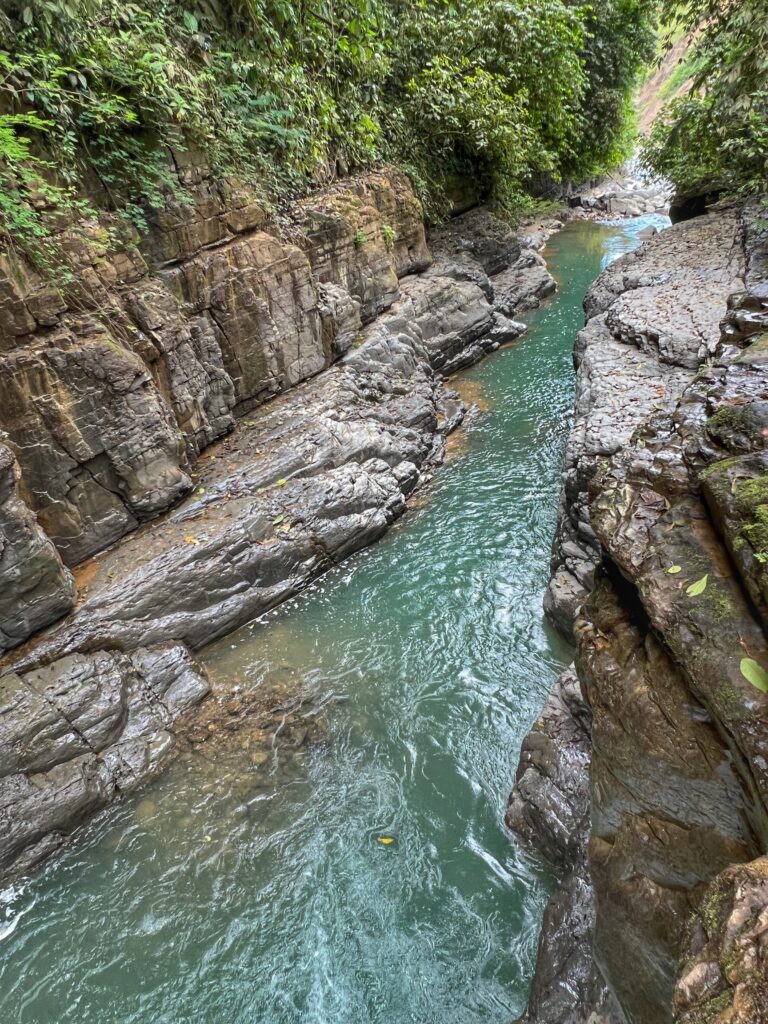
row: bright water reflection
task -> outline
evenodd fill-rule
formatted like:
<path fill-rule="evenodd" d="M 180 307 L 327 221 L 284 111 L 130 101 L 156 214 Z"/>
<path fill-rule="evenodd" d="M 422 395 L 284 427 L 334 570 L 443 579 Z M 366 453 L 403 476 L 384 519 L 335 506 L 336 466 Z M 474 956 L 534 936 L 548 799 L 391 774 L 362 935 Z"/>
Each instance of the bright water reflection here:
<path fill-rule="evenodd" d="M 503 831 L 501 821 L 522 737 L 569 652 L 544 624 L 541 608 L 557 501 L 560 462 L 572 404 L 571 346 L 582 319 L 581 298 L 602 265 L 632 246 L 644 220 L 616 226 L 573 225 L 551 240 L 549 258 L 562 286 L 556 298 L 532 316 L 529 336 L 463 376 L 490 406 L 464 435 L 461 449 L 438 475 L 430 495 L 382 543 L 348 563 L 299 600 L 219 643 L 205 654 L 212 675 L 250 687 L 300 679 L 328 723 L 324 741 L 257 766 L 246 742 L 211 761 L 199 756 L 180 762 L 147 792 L 98 818 L 66 855 L 20 892 L 9 893 L 0 928 L 0 1020 L 22 1024 L 246 1024 L 369 1024 L 497 1024 L 511 1019 L 524 1005 L 548 877 Z M 390 847 L 376 843 L 381 834 L 397 837 Z"/>

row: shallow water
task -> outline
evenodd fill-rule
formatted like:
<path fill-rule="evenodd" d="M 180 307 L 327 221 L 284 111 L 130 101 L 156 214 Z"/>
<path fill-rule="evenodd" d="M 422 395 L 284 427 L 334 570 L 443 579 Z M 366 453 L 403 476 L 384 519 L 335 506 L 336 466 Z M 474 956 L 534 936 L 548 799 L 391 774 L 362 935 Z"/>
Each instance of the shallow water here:
<path fill-rule="evenodd" d="M 473 420 L 423 499 L 379 545 L 346 563 L 297 600 L 213 646 L 203 655 L 212 676 L 244 688 L 301 685 L 308 702 L 291 716 L 294 740 L 306 720 L 312 742 L 299 748 L 277 745 L 264 764 L 253 758 L 250 738 L 183 759 L 152 786 L 92 822 L 66 854 L 26 885 L 0 897 L 0 1020 L 22 1024 L 246 1024 L 374 1024 L 497 1024 L 511 1019 L 524 1007 L 549 880 L 546 870 L 503 831 L 503 813 L 522 739 L 570 652 L 545 624 L 541 609 L 558 495 L 560 465 L 573 399 L 571 348 L 582 319 L 581 297 L 602 266 L 637 244 L 636 233 L 654 217 L 615 225 L 573 224 L 552 239 L 547 256 L 561 286 L 556 297 L 530 316 L 529 335 L 462 376 L 462 387 L 480 396 L 487 411 Z"/>

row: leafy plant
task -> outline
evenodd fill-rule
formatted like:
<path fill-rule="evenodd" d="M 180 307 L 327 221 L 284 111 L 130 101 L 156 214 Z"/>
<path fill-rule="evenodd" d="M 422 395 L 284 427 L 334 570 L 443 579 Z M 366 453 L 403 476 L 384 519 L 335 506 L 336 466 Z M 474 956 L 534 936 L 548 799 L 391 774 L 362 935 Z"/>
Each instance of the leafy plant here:
<path fill-rule="evenodd" d="M 768 182 L 768 2 L 764 0 L 746 0 L 742 3 L 722 3 L 717 0 L 688 0 L 678 7 L 675 26 L 696 30 L 693 54 L 689 64 L 692 76 L 690 92 L 667 106 L 656 122 L 644 150 L 643 159 L 650 168 L 672 180 L 682 196 L 714 191 L 732 194 L 748 194 L 764 190 Z"/>
<path fill-rule="evenodd" d="M 602 169 L 626 150 L 627 102 L 650 28 L 650 4 L 644 0 L 597 0 L 590 6 L 561 0 L 275 0 L 7 0 L 0 8 L 0 215 L 5 237 L 44 266 L 56 263 L 56 226 L 86 206 L 115 212 L 130 229 L 146 230 L 151 213 L 171 195 L 184 202 L 186 166 L 205 164 L 216 177 L 239 177 L 261 196 L 280 201 L 355 168 L 391 160 L 407 168 L 435 218 L 448 210 L 446 183 L 456 172 L 470 175 L 510 209 L 523 207 L 535 180 Z"/>

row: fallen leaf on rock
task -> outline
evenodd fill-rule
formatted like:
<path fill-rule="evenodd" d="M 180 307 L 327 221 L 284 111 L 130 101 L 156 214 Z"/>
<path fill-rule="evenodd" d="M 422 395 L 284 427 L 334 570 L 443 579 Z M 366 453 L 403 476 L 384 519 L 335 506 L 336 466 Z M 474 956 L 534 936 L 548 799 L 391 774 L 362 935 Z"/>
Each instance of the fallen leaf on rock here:
<path fill-rule="evenodd" d="M 740 670 L 742 675 L 750 684 L 761 692 L 768 693 L 768 672 L 757 662 L 753 658 L 744 657 L 740 663 Z"/>
<path fill-rule="evenodd" d="M 285 486 L 287 482 L 285 478 L 280 478 L 277 482 L 280 487 Z"/>
<path fill-rule="evenodd" d="M 392 837 L 386 836 L 382 836 L 377 838 L 377 842 L 383 845 L 392 845 L 396 840 Z"/>
<path fill-rule="evenodd" d="M 186 535 L 184 538 L 184 544 L 199 546 L 199 542 L 195 536 L 191 535 Z"/>
<path fill-rule="evenodd" d="M 682 571 L 682 567 L 679 565 L 672 565 L 665 570 L 669 574 L 677 574 Z"/>
<path fill-rule="evenodd" d="M 274 518 L 272 522 L 274 524 L 272 525 L 277 525 L 281 523 L 284 519 L 284 514 L 279 514 L 278 516 Z"/>
<path fill-rule="evenodd" d="M 706 588 L 708 581 L 708 574 L 705 574 L 702 578 L 688 586 L 686 589 L 686 593 L 691 597 L 699 596 Z"/>

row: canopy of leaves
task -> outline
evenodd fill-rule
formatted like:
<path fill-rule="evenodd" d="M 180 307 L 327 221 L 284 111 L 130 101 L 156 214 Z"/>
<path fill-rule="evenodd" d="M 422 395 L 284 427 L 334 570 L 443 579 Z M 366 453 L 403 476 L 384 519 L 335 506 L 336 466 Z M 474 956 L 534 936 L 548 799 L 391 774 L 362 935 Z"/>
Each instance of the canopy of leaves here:
<path fill-rule="evenodd" d="M 559 0 L 69 0 L 0 0 L 0 213 L 7 233 L 22 235 L 37 207 L 20 208 L 42 187 L 48 206 L 66 207 L 76 194 L 128 215 L 141 229 L 145 210 L 180 185 L 174 161 L 190 152 L 216 174 L 234 174 L 261 185 L 272 198 L 293 194 L 346 170 L 388 160 L 408 167 L 433 213 L 443 212 L 443 178 L 457 169 L 468 169 L 502 199 L 521 195 L 527 182 L 544 173 L 555 178 L 593 173 L 624 156 L 629 96 L 638 71 L 651 46 L 648 0 L 596 0 L 590 6 Z"/>
<path fill-rule="evenodd" d="M 736 195 L 764 191 L 768 185 L 768 0 L 688 0 L 678 8 L 677 23 L 686 28 L 699 28 L 695 38 L 695 59 L 690 91 L 667 107 L 655 124 L 644 150 L 644 160 L 651 168 L 669 178 L 682 196 L 718 191 Z"/>

